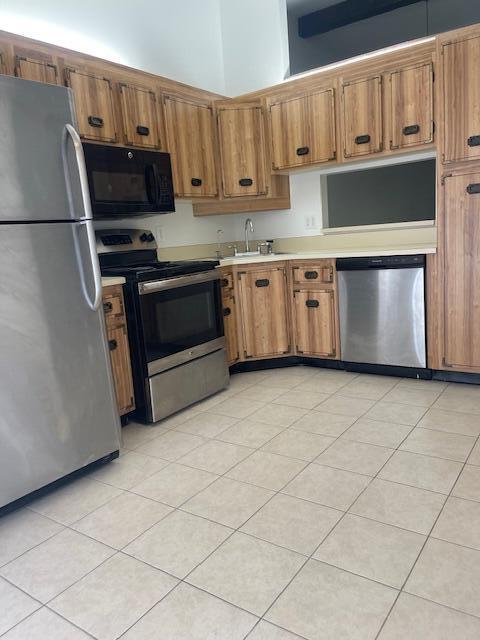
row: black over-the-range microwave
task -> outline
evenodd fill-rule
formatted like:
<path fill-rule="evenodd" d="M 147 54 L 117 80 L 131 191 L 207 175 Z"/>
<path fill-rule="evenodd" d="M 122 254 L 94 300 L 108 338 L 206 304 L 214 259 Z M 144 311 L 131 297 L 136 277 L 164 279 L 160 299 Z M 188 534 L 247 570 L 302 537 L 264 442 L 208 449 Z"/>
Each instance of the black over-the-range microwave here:
<path fill-rule="evenodd" d="M 83 143 L 93 216 L 99 218 L 175 212 L 174 193 L 170 157 L 168 153 L 89 143 Z"/>

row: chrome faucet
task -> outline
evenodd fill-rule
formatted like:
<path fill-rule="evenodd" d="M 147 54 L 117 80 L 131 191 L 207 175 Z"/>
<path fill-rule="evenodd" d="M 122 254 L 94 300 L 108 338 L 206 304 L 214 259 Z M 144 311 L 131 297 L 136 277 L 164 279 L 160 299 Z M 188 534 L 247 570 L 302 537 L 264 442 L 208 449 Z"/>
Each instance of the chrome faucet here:
<path fill-rule="evenodd" d="M 247 254 L 250 251 L 249 246 L 249 231 L 253 233 L 254 231 L 253 221 L 249 218 L 247 218 L 245 222 L 245 250 Z"/>

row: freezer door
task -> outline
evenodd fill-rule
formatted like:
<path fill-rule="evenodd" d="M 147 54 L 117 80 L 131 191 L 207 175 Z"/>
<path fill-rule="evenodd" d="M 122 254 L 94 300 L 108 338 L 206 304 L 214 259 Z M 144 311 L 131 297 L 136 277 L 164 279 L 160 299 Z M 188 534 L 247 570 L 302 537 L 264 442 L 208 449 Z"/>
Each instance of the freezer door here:
<path fill-rule="evenodd" d="M 63 87 L 39 83 L 8 76 L 0 76 L 0 222 L 39 222 L 77 219 L 85 215 L 80 194 L 77 163 L 75 157 L 71 137 L 67 135 L 66 124 L 76 125 L 71 90 Z M 67 181 L 71 187 L 71 198 L 67 189 Z M 63 165 L 67 165 L 68 179 Z"/>
<path fill-rule="evenodd" d="M 343 271 L 338 271 L 341 354 L 342 360 L 349 362 L 421 368 L 426 368 L 425 308 L 424 295 L 424 268 L 400 268 L 398 269 L 378 269 Z"/>
<path fill-rule="evenodd" d="M 120 428 L 115 403 L 108 349 L 106 342 L 103 312 L 92 310 L 83 291 L 79 267 L 75 257 L 76 251 L 82 260 L 87 288 L 93 289 L 91 266 L 89 271 L 89 249 L 84 225 L 77 223 L 32 224 L 0 225 L 0 507 L 119 449 L 120 444 Z"/>

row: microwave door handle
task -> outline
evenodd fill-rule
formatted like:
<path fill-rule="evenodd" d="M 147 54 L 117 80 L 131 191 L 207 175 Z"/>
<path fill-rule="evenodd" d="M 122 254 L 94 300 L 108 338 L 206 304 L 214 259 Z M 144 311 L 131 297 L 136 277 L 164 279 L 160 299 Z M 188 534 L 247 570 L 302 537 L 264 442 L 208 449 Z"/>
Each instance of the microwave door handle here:
<path fill-rule="evenodd" d="M 155 205 L 157 209 L 160 207 L 161 201 L 160 186 L 160 182 L 157 165 L 153 162 L 152 167 L 153 173 L 155 181 Z"/>
<path fill-rule="evenodd" d="M 158 177 L 155 164 L 151 164 L 145 166 L 145 180 L 147 192 L 147 196 L 151 204 L 155 206 L 158 204 L 158 196 L 159 192 L 158 183 Z"/>
<path fill-rule="evenodd" d="M 83 293 L 89 307 L 95 312 L 99 309 L 102 298 L 102 289 L 101 276 L 96 248 L 96 243 L 86 167 L 82 144 L 78 133 L 71 124 L 66 124 L 64 130 L 62 154 L 68 199 L 72 218 L 76 218 L 71 186 L 71 179 L 68 162 L 68 147 L 70 140 L 73 145 L 78 173 L 83 209 L 83 214 L 80 218 L 79 224 L 85 227 L 87 240 L 89 257 L 94 281 L 94 292 L 93 299 L 89 295 L 78 236 L 75 233 L 75 248 L 81 283 Z"/>

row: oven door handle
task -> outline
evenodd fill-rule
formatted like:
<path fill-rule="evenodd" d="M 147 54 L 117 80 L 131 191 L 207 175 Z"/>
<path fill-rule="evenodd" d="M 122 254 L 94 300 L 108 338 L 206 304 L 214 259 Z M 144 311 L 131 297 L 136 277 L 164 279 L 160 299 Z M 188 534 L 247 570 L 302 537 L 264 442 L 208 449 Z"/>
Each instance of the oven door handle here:
<path fill-rule="evenodd" d="M 139 295 L 143 295 L 187 286 L 211 281 L 220 280 L 221 274 L 216 269 L 210 271 L 176 277 L 144 283 L 139 283 L 138 287 Z"/>

